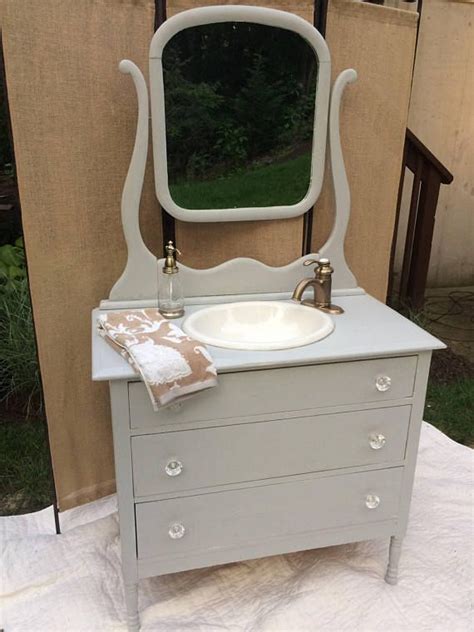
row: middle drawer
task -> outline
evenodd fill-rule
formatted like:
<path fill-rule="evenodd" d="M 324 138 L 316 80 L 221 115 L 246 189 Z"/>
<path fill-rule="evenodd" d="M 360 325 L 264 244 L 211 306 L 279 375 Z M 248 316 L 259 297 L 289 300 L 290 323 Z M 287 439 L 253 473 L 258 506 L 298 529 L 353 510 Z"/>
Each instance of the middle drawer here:
<path fill-rule="evenodd" d="M 400 406 L 359 411 L 219 427 L 136 436 L 131 439 L 134 493 L 137 498 L 168 492 L 178 492 L 215 486 L 334 469 L 403 461 L 411 407 Z"/>

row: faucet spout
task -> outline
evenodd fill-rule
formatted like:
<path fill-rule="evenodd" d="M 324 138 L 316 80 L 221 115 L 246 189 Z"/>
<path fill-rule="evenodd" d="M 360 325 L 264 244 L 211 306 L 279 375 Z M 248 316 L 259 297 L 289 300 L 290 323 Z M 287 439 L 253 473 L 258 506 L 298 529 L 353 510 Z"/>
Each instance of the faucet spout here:
<path fill-rule="evenodd" d="M 303 295 L 305 291 L 309 286 L 314 284 L 314 278 L 305 278 L 300 281 L 297 285 L 294 291 L 292 296 L 292 300 L 299 302 L 301 302 Z"/>

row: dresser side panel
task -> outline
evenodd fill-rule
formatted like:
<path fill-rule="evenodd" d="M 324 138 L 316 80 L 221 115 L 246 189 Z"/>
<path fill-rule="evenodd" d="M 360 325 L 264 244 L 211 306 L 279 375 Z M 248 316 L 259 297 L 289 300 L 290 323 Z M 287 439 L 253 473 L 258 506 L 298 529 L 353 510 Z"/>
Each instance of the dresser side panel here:
<path fill-rule="evenodd" d="M 116 481 L 120 527 L 120 534 L 122 557 L 122 567 L 125 583 L 136 581 L 138 577 L 135 520 L 135 508 L 133 496 L 133 478 L 130 441 L 128 385 L 126 381 L 110 382 L 110 392 L 112 415 Z"/>
<path fill-rule="evenodd" d="M 406 450 L 406 457 L 401 490 L 400 509 L 398 535 L 403 536 L 407 529 L 418 451 L 421 428 L 423 418 L 432 351 L 419 353 L 418 359 L 417 372 L 415 381 L 414 396 L 410 419 Z"/>

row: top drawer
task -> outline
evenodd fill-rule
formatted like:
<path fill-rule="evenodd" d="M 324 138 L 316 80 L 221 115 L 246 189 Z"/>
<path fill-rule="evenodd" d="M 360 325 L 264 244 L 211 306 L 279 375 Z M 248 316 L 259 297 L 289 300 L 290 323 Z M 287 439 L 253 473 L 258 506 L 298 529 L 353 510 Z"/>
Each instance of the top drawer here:
<path fill-rule="evenodd" d="M 277 418 L 283 413 L 333 406 L 386 401 L 412 397 L 417 361 L 417 356 L 360 361 L 221 374 L 218 386 L 197 395 L 182 403 L 154 412 L 144 385 L 140 382 L 129 382 L 130 410 L 131 429 L 151 428 L 162 429 L 179 424 L 235 419 L 241 421 L 250 420 L 265 414 Z"/>

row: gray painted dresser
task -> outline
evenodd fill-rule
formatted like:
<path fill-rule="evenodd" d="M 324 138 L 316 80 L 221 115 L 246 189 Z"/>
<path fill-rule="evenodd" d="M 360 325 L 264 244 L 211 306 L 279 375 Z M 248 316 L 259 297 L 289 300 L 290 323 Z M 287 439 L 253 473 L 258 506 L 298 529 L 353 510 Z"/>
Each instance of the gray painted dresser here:
<path fill-rule="evenodd" d="M 330 146 L 329 159 L 334 197 L 334 226 L 322 248 L 278 269 L 248 258 L 237 258 L 210 269 L 196 270 L 180 265 L 187 315 L 207 304 L 252 300 L 288 300 L 310 259 L 328 257 L 334 269 L 332 284 L 334 300 L 345 312 L 334 318 L 335 330 L 327 338 L 306 346 L 277 351 L 241 351 L 209 347 L 219 374 L 219 386 L 159 412 L 153 412 L 146 391 L 129 364 L 96 333 L 97 310 L 93 314 L 93 379 L 110 381 L 110 387 L 123 566 L 129 630 L 139 630 L 138 582 L 141 578 L 275 554 L 382 537 L 391 539 L 386 581 L 395 584 L 402 539 L 406 531 L 431 353 L 443 344 L 363 291 L 345 260 L 344 241 L 350 215 L 350 193 L 340 140 L 339 117 L 342 93 L 358 76 L 353 68 L 341 71 L 330 88 L 331 62 L 327 43 L 311 24 L 290 13 L 259 7 L 225 5 L 184 11 L 166 21 L 152 37 L 149 56 L 150 96 L 141 70 L 130 60 L 122 60 L 120 70 L 131 76 L 137 92 L 138 114 L 135 144 L 122 196 L 122 222 L 128 253 L 125 269 L 100 307 L 105 310 L 157 306 L 158 270 L 164 265 L 146 247 L 140 232 L 139 207 L 147 157 L 150 116 L 152 123 L 156 194 L 162 206 L 175 218 L 192 222 L 276 219 L 300 216 L 312 207 L 320 192 L 325 167 L 326 136 Z M 318 66 L 309 189 L 299 204 L 264 207 L 193 210 L 181 208 L 172 199 L 168 187 L 162 53 L 168 41 L 181 30 L 220 22 L 248 22 L 292 31 L 312 46 Z"/>
<path fill-rule="evenodd" d="M 93 378 L 110 381 L 110 385 L 124 575 L 130 630 L 139 629 L 137 583 L 141 578 L 258 557 L 381 537 L 392 538 L 386 580 L 395 584 L 402 537 L 406 531 L 431 352 L 443 344 L 367 294 L 337 297 L 346 313 L 336 319 L 336 330 L 327 338 L 312 345 L 283 351 L 257 352 L 210 348 L 219 373 L 219 386 L 172 407 L 154 413 L 143 384 L 137 381 L 129 365 L 94 332 L 93 339 Z M 204 305 L 188 305 L 188 314 Z"/>

